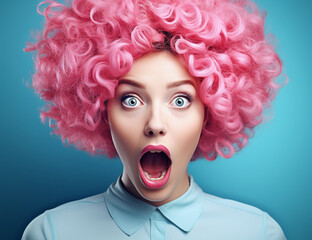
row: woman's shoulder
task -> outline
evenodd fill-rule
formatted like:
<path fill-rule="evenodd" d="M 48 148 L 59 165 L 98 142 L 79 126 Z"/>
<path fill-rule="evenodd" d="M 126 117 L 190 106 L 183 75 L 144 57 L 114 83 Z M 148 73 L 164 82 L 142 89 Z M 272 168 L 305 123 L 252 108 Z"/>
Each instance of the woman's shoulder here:
<path fill-rule="evenodd" d="M 282 230 L 278 223 L 266 212 L 256 207 L 240 202 L 228 199 L 218 197 L 205 193 L 204 194 L 204 201 L 205 203 L 202 215 L 203 219 L 206 223 L 210 222 L 216 226 L 214 227 L 222 226 L 223 229 L 228 229 L 229 231 L 233 231 L 233 234 L 241 232 L 248 234 L 262 236 L 264 237 L 262 239 L 282 240 L 286 239 Z M 249 238 L 252 239 L 258 239 L 256 238 Z"/>
<path fill-rule="evenodd" d="M 66 203 L 52 209 L 46 211 L 31 221 L 25 230 L 23 235 L 22 240 L 30 240 L 55 239 L 55 229 L 63 229 L 66 231 L 74 231 L 81 226 L 96 224 L 91 221 L 97 217 L 105 218 L 108 214 L 104 198 L 104 194 L 99 194 L 90 197 Z"/>
<path fill-rule="evenodd" d="M 207 205 L 213 206 L 219 209 L 219 210 L 223 210 L 229 213 L 234 212 L 239 213 L 243 213 L 262 216 L 266 213 L 265 212 L 256 207 L 237 201 L 229 199 L 223 198 L 206 193 L 203 193 L 206 204 Z"/>
<path fill-rule="evenodd" d="M 65 203 L 57 207 L 47 211 L 52 212 L 56 212 L 61 211 L 74 210 L 72 211 L 78 210 L 78 211 L 84 208 L 92 207 L 96 207 L 97 205 L 105 203 L 104 202 L 104 193 L 103 193 L 81 199 Z"/>

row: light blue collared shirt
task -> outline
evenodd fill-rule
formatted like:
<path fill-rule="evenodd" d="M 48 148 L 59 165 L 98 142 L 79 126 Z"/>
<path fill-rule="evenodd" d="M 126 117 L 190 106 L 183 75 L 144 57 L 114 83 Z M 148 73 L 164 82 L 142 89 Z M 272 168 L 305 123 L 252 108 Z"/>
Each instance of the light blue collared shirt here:
<path fill-rule="evenodd" d="M 68 203 L 43 213 L 31 222 L 25 231 L 22 240 L 102 240 L 106 239 L 113 240 L 133 239 L 152 240 L 172 239 L 177 240 L 190 239 L 199 240 L 203 239 L 222 240 L 282 240 L 286 239 L 279 225 L 266 213 L 251 206 L 230 200 L 223 199 L 204 193 L 190 176 L 190 186 L 186 193 L 177 199 L 159 207 L 155 207 L 134 197 L 126 191 L 122 185 L 120 178 L 114 183 L 109 188 L 105 193 L 84 199 Z"/>

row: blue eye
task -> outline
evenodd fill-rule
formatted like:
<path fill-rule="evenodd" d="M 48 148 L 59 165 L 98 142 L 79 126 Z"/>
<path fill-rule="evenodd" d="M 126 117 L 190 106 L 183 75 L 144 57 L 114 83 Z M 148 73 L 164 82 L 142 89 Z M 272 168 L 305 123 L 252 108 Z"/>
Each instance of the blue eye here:
<path fill-rule="evenodd" d="M 190 102 L 190 98 L 187 96 L 178 96 L 176 97 L 175 97 L 171 103 L 174 106 L 178 108 L 184 108 L 188 106 L 189 106 Z"/>
<path fill-rule="evenodd" d="M 122 97 L 121 101 L 124 106 L 130 108 L 134 108 L 139 106 L 142 105 L 140 101 L 137 97 L 130 95 Z"/>

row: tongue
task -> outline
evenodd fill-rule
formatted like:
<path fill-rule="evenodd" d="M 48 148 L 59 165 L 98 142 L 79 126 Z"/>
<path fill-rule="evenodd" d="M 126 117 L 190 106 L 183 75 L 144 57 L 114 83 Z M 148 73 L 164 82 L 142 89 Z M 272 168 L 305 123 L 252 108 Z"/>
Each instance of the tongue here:
<path fill-rule="evenodd" d="M 163 153 L 145 153 L 141 160 L 141 165 L 143 170 L 148 173 L 150 177 L 156 178 L 160 176 L 162 171 L 166 169 L 167 169 L 168 165 L 167 156 Z"/>

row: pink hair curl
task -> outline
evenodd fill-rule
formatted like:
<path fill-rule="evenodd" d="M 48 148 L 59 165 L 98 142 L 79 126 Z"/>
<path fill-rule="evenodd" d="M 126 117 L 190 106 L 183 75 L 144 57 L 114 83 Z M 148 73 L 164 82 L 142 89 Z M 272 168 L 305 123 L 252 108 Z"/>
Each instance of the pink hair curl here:
<path fill-rule="evenodd" d="M 37 50 L 36 69 L 33 79 L 33 85 L 36 91 L 48 104 L 41 113 L 42 121 L 48 118 L 54 121 L 51 125 L 55 133 L 61 136 L 64 142 L 75 145 L 80 149 L 93 153 L 105 154 L 109 157 L 117 157 L 106 118 L 106 101 L 113 97 L 118 78 L 127 73 L 131 68 L 133 61 L 148 52 L 167 49 L 182 59 L 190 73 L 200 81 L 199 94 L 206 108 L 206 115 L 201 137 L 194 157 L 203 156 L 209 160 L 213 160 L 219 155 L 228 159 L 246 144 L 255 126 L 261 122 L 263 109 L 269 105 L 280 86 L 273 81 L 281 72 L 282 64 L 273 47 L 264 38 L 264 18 L 252 2 L 245 0 L 178 0 L 174 1 L 162 0 L 73 0 L 70 7 L 53 1 L 47 1 L 40 3 L 37 10 L 46 17 L 45 27 L 37 42 L 27 46 L 26 51 Z M 42 4 L 49 4 L 42 13 L 38 10 Z"/>

